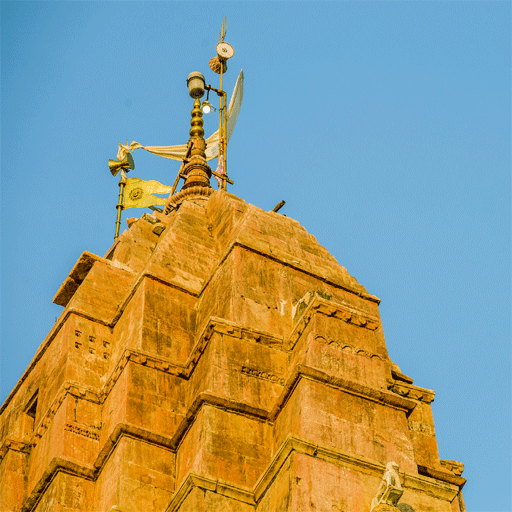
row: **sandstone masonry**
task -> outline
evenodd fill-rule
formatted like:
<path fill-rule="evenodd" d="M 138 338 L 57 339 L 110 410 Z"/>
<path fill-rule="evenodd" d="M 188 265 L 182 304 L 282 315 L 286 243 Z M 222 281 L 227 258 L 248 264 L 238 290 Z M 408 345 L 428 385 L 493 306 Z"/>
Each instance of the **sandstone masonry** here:
<path fill-rule="evenodd" d="M 389 461 L 397 463 L 403 493 L 394 510 L 424 512 L 464 512 L 462 463 L 439 460 L 431 407 L 435 392 L 415 386 L 388 357 L 378 308 L 379 300 L 370 294 L 296 221 L 274 212 L 265 212 L 224 191 L 218 191 L 184 201 L 167 215 L 154 213 L 133 221 L 104 258 L 84 252 L 53 299 L 65 309 L 0 411 L 0 512 L 293 512 L 297 511 L 369 512 Z"/>

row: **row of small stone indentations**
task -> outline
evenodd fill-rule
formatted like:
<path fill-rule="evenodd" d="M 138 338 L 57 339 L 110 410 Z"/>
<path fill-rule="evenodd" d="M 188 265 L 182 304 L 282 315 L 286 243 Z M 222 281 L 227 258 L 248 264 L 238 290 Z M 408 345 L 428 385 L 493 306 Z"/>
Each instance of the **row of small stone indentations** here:
<path fill-rule="evenodd" d="M 84 338 L 88 338 L 89 344 L 89 353 L 94 355 L 97 349 L 96 343 L 96 336 L 90 335 L 85 335 Z M 104 359 L 108 360 L 110 356 L 110 342 L 103 339 L 102 344 L 105 350 L 102 355 Z M 75 339 L 75 348 L 80 349 L 83 343 L 80 339 L 82 336 L 82 331 L 75 329 L 75 335 L 77 339 Z"/>
<path fill-rule="evenodd" d="M 313 314 L 311 310 L 303 314 L 303 316 L 290 336 L 288 341 L 293 347 L 300 337 L 307 326 Z"/>
<path fill-rule="evenodd" d="M 107 380 L 100 393 L 100 402 L 104 403 L 107 397 L 123 371 L 131 357 L 131 351 L 126 351 L 111 374 Z"/>
<path fill-rule="evenodd" d="M 258 370 L 242 366 L 241 371 L 242 373 L 247 374 L 260 379 L 265 380 L 283 385 L 284 385 L 284 378 L 279 377 L 271 373 Z"/>
<path fill-rule="evenodd" d="M 335 345 L 339 348 L 344 351 L 350 352 L 355 354 L 361 356 L 371 359 L 375 359 L 376 358 L 382 361 L 383 360 L 381 356 L 377 354 L 371 353 L 361 348 L 357 348 L 347 343 L 341 343 L 335 340 L 331 339 L 327 339 L 323 336 L 319 335 L 315 337 L 315 340 L 327 345 Z"/>
<path fill-rule="evenodd" d="M 100 439 L 99 433 L 93 431 L 89 428 L 85 428 L 84 426 L 74 425 L 70 423 L 66 423 L 64 429 L 65 430 L 97 441 Z"/>
<path fill-rule="evenodd" d="M 210 339 L 213 334 L 214 330 L 216 330 L 217 324 L 212 321 L 207 327 L 203 333 L 199 342 L 195 346 L 191 355 L 191 360 L 186 364 L 186 369 L 183 374 L 184 377 L 188 378 L 197 364 L 198 361 L 205 349 Z"/>
<path fill-rule="evenodd" d="M 36 445 L 39 438 L 41 438 L 44 433 L 47 429 L 52 417 L 53 417 L 63 402 L 67 394 L 67 388 L 66 390 L 61 391 L 53 402 L 49 409 L 47 413 L 41 420 L 38 427 L 35 432 L 33 437 L 31 441 L 31 445 L 34 446 Z M 65 386 L 70 387 L 66 382 Z"/>
<path fill-rule="evenodd" d="M 393 392 L 399 395 L 428 403 L 433 402 L 433 396 L 429 393 L 422 392 L 421 390 L 416 389 L 412 389 L 408 387 L 403 386 L 396 383 L 389 389 Z"/>
<path fill-rule="evenodd" d="M 357 326 L 364 327 L 370 330 L 376 330 L 379 324 L 377 320 L 365 317 L 361 315 L 354 313 L 347 309 L 320 303 L 321 304 L 314 305 L 313 308 L 324 314 L 338 318 L 346 322 Z"/>
<path fill-rule="evenodd" d="M 230 336 L 255 342 L 273 346 L 282 346 L 282 338 L 259 332 L 255 332 L 252 330 L 215 321 L 213 326 L 215 331 L 221 334 L 226 334 Z"/>

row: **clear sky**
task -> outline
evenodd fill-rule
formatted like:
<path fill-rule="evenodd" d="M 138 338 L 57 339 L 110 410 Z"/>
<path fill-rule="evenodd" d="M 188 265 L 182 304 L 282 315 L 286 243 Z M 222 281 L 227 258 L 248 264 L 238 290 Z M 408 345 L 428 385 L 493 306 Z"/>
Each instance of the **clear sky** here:
<path fill-rule="evenodd" d="M 1 402 L 9 394 L 62 310 L 51 299 L 84 249 L 103 257 L 113 242 L 118 186 L 106 163 L 117 154 L 118 143 L 135 140 L 145 145 L 173 145 L 187 142 L 192 103 L 184 82 L 191 71 L 201 71 L 214 87 L 219 79 L 209 68 L 224 15 L 228 21 L 226 40 L 236 49 L 225 78 L 230 92 L 241 67 L 245 75 L 244 101 L 228 151 L 228 170 L 235 184 L 229 191 L 267 211 L 286 199 L 282 213 L 299 220 L 369 292 L 383 299 L 380 308 L 389 355 L 416 384 L 437 391 L 433 409 L 441 458 L 463 461 L 468 482 L 464 490 L 468 512 L 511 511 L 510 195 L 511 145 L 511 3 L 487 1 L 345 2 L 2 2 L 1 7 L 1 239 L 2 345 Z M 136 149 L 133 176 L 172 184 L 180 164 Z M 217 128 L 216 114 L 204 118 L 207 136 Z M 123 220 L 149 210 L 124 211 Z"/>

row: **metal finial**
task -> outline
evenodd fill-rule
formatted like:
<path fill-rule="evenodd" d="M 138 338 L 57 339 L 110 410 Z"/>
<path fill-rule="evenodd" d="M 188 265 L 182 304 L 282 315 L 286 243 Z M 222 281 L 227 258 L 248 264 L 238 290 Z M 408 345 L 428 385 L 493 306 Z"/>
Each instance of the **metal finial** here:
<path fill-rule="evenodd" d="M 202 118 L 203 114 L 201 107 L 201 103 L 199 99 L 200 98 L 196 98 L 194 102 L 193 109 L 191 113 L 192 117 L 191 122 L 190 137 L 203 138 L 204 136 L 204 130 L 203 128 L 204 122 Z"/>

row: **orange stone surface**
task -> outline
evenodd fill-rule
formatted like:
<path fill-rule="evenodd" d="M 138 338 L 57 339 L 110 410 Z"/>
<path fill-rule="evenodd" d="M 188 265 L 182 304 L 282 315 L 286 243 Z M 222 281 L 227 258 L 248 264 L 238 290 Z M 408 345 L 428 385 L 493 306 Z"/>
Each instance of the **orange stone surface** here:
<path fill-rule="evenodd" d="M 376 298 L 367 292 L 298 222 L 274 212 L 266 212 L 222 190 L 208 196 L 188 198 L 168 215 L 153 213 L 134 221 L 103 258 L 84 252 L 53 299 L 65 309 L 0 411 L 0 512 L 292 512 L 297 511 L 369 512 L 388 462 L 397 462 L 403 493 L 397 508 L 382 504 L 373 509 L 412 512 L 464 512 L 462 464 L 439 459 L 431 407 L 435 392 L 415 386 L 388 357 Z"/>

